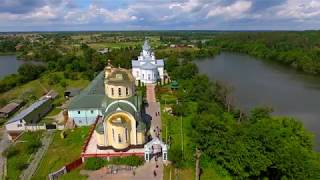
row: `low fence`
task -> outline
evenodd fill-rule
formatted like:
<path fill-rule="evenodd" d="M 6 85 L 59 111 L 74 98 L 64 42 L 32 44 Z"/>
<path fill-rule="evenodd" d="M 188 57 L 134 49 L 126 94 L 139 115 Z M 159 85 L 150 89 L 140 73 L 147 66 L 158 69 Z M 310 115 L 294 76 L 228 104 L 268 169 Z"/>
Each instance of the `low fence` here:
<path fill-rule="evenodd" d="M 82 166 L 83 160 L 82 162 L 82 158 L 80 158 L 71 163 L 67 165 L 66 164 L 66 168 L 67 172 L 73 171 L 71 170 L 78 168 L 81 164 Z"/>
<path fill-rule="evenodd" d="M 63 167 L 57 171 L 49 174 L 48 177 L 49 175 L 49 180 L 58 180 L 59 176 L 63 175 L 63 174 L 67 173 L 67 170 L 65 165 L 64 167 Z"/>
<path fill-rule="evenodd" d="M 90 129 L 89 134 L 86 138 L 84 145 L 82 148 L 82 152 L 85 152 L 86 150 L 92 135 L 95 129 L 96 125 L 101 117 L 102 116 L 97 116 L 96 120 L 92 127 Z"/>
<path fill-rule="evenodd" d="M 33 131 L 46 130 L 47 129 L 45 124 L 43 125 L 27 125 L 25 126 L 25 130 L 29 131 Z"/>
<path fill-rule="evenodd" d="M 41 125 L 37 124 L 38 125 L 26 125 L 25 128 L 26 131 L 32 131 L 47 130 L 53 130 L 55 129 L 62 130 L 66 127 L 64 125 L 52 124 L 45 124 Z"/>

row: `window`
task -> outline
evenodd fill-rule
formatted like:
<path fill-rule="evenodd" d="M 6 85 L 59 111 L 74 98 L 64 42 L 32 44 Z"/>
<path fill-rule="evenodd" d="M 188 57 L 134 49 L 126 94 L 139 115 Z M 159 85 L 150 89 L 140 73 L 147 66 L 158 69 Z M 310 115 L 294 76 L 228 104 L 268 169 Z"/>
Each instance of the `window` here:
<path fill-rule="evenodd" d="M 142 74 L 143 76 L 143 80 L 144 78 L 144 74 Z"/>
<path fill-rule="evenodd" d="M 137 77 L 139 77 L 139 71 L 137 71 L 136 74 Z"/>
<path fill-rule="evenodd" d="M 78 111 L 78 114 L 80 114 L 80 111 Z"/>
<path fill-rule="evenodd" d="M 93 112 L 95 111 L 91 110 L 91 114 L 95 113 Z"/>
<path fill-rule="evenodd" d="M 129 129 L 125 128 L 125 132 L 126 142 L 128 141 L 128 130 Z"/>
<path fill-rule="evenodd" d="M 112 129 L 112 133 L 113 141 L 115 141 L 114 130 L 115 129 Z"/>
<path fill-rule="evenodd" d="M 119 143 L 123 142 L 121 141 L 121 137 L 119 133 L 118 136 L 118 143 Z"/>
<path fill-rule="evenodd" d="M 148 80 L 150 80 L 150 74 L 148 74 Z"/>
<path fill-rule="evenodd" d="M 130 95 L 129 94 L 128 88 L 126 86 L 126 96 Z"/>
<path fill-rule="evenodd" d="M 22 127 L 22 124 L 17 124 L 17 127 Z"/>
<path fill-rule="evenodd" d="M 114 96 L 114 88 L 111 88 L 111 95 Z"/>
<path fill-rule="evenodd" d="M 118 88 L 118 95 L 121 96 L 122 96 L 121 93 L 121 88 Z"/>
<path fill-rule="evenodd" d="M 82 120 L 79 120 L 79 124 L 82 124 Z"/>

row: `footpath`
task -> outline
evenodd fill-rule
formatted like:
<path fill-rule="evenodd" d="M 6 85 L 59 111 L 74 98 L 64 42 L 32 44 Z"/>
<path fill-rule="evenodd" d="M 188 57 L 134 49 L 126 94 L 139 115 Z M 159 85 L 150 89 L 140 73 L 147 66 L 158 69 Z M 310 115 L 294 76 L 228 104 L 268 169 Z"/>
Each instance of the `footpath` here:
<path fill-rule="evenodd" d="M 40 162 L 42 158 L 48 149 L 48 148 L 51 143 L 53 139 L 53 135 L 54 135 L 53 131 L 48 131 L 44 132 L 46 133 L 44 137 L 41 139 L 42 145 L 38 150 L 34 156 L 32 161 L 30 163 L 27 169 L 24 170 L 20 176 L 20 179 L 26 180 L 30 180 L 33 175 L 37 169 Z"/>
<path fill-rule="evenodd" d="M 4 175 L 6 170 L 6 157 L 3 157 L 2 154 L 6 148 L 7 149 L 10 145 L 10 142 L 8 138 L 8 136 L 4 128 L 0 128 L 0 179 L 4 179 Z"/>

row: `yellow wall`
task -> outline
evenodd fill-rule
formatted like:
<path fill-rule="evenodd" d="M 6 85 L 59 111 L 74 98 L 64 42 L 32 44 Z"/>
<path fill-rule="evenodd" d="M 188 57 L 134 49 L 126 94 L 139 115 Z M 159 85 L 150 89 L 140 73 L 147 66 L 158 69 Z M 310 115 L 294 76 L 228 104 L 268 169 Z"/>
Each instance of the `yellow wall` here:
<path fill-rule="evenodd" d="M 116 99 L 122 99 L 127 98 L 132 96 L 135 90 L 134 87 L 134 85 L 126 86 L 118 86 L 106 84 L 105 88 L 105 92 L 108 96 L 108 97 Z M 119 87 L 121 90 L 121 97 L 119 94 Z M 128 94 L 126 94 L 126 88 L 128 88 Z M 113 96 L 112 94 L 112 87 L 114 91 L 114 92 Z"/>
<path fill-rule="evenodd" d="M 132 145 L 144 144 L 145 142 L 145 133 L 136 131 L 136 121 L 132 115 L 128 113 L 124 112 L 117 112 L 113 114 L 104 119 L 104 132 L 107 134 L 100 134 L 95 131 L 94 134 L 97 140 L 98 145 L 101 146 L 112 146 L 117 149 L 124 149 Z M 118 118 L 122 118 L 122 123 L 115 123 Z M 126 138 L 126 127 L 128 132 Z M 119 134 L 120 136 L 121 142 L 119 142 Z"/>

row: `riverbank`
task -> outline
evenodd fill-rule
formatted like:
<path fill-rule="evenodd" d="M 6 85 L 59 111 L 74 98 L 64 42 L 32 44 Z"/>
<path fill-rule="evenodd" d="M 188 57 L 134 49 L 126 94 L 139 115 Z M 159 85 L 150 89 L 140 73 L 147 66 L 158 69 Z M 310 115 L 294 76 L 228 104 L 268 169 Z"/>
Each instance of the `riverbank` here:
<path fill-rule="evenodd" d="M 0 56 L 14 55 L 16 55 L 16 52 L 0 52 Z"/>
<path fill-rule="evenodd" d="M 320 123 L 317 121 L 320 114 L 317 107 L 320 100 L 320 78 L 318 77 L 306 74 L 273 62 L 268 62 L 261 60 L 242 54 L 226 52 L 212 58 L 205 58 L 200 61 L 195 61 L 199 68 L 200 72 L 207 75 L 212 80 L 221 82 L 225 85 L 228 86 L 231 92 L 230 99 L 236 106 L 244 111 L 249 111 L 252 107 L 261 106 L 267 106 L 273 108 L 274 112 L 274 115 L 295 117 L 304 123 L 305 127 L 316 134 L 316 149 L 320 150 L 319 144 L 320 142 L 320 131 L 319 133 Z"/>

